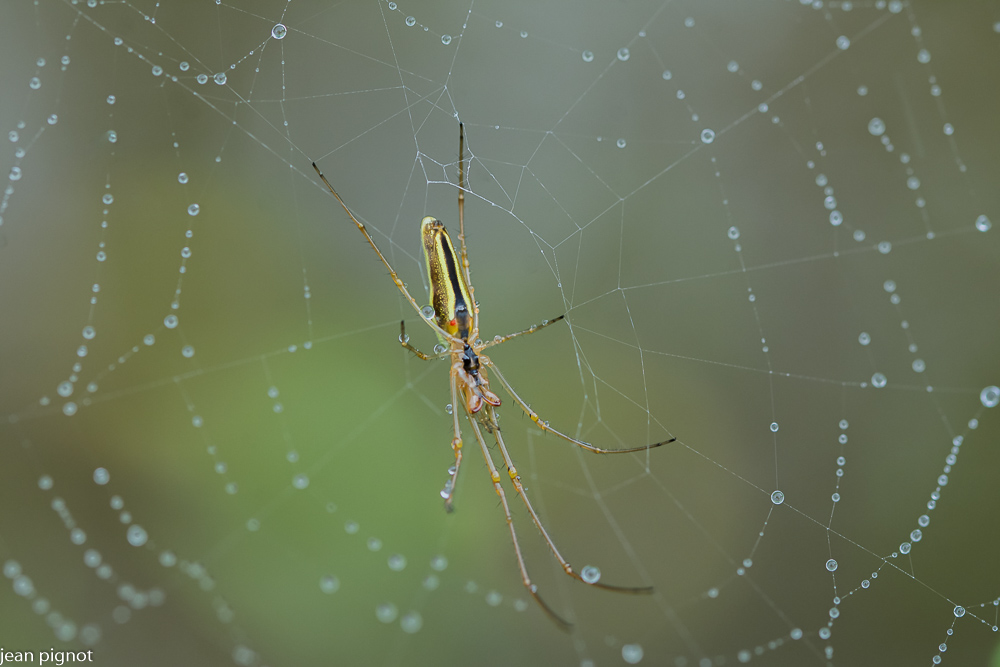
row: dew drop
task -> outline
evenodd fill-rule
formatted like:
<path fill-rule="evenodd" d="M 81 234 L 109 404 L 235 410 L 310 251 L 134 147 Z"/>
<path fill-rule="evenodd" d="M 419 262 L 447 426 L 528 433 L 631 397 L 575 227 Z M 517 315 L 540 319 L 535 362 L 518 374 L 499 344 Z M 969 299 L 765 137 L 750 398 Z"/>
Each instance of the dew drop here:
<path fill-rule="evenodd" d="M 874 136 L 880 136 L 884 134 L 886 128 L 884 122 L 880 118 L 876 117 L 871 119 L 868 125 L 868 132 Z"/>
<path fill-rule="evenodd" d="M 225 85 L 227 81 L 227 76 L 225 72 L 218 72 L 212 77 L 217 85 Z"/>
<path fill-rule="evenodd" d="M 282 40 L 287 34 L 287 27 L 283 24 L 279 23 L 274 25 L 271 31 L 272 37 L 278 40 Z"/>
<path fill-rule="evenodd" d="M 834 559 L 829 559 L 825 565 L 827 570 L 831 572 L 835 571 L 838 567 L 838 562 Z"/>
<path fill-rule="evenodd" d="M 582 60 L 588 63 L 594 61 L 594 53 L 589 50 L 585 50 L 582 54 Z"/>
<path fill-rule="evenodd" d="M 148 534 L 142 527 L 137 524 L 132 524 L 127 531 L 127 539 L 130 544 L 137 547 L 142 546 L 148 541 Z"/>
<path fill-rule="evenodd" d="M 705 144 L 710 144 L 714 141 L 715 137 L 715 132 L 711 129 L 707 128 L 702 130 L 700 135 L 701 141 Z"/>
<path fill-rule="evenodd" d="M 587 565 L 582 568 L 580 574 L 583 581 L 589 584 L 593 584 L 600 580 L 601 574 L 600 570 L 595 566 Z"/>
<path fill-rule="evenodd" d="M 200 206 L 196 203 L 192 203 L 187 209 L 188 214 L 191 216 L 197 216 L 200 211 Z"/>
<path fill-rule="evenodd" d="M 782 491 L 776 490 L 772 492 L 770 497 L 773 504 L 778 505 L 783 504 L 785 497 Z"/>
<path fill-rule="evenodd" d="M 644 651 L 640 644 L 623 644 L 621 651 L 623 660 L 629 664 L 638 664 L 643 659 Z"/>
<path fill-rule="evenodd" d="M 988 386 L 981 391 L 980 396 L 980 400 L 983 406 L 989 408 L 996 407 L 1000 402 L 1000 387 L 994 386 Z"/>
<path fill-rule="evenodd" d="M 332 594 L 338 591 L 340 587 L 340 581 L 336 576 L 328 575 L 321 578 L 319 586 L 321 591 L 326 594 Z"/>
<path fill-rule="evenodd" d="M 110 478 L 109 472 L 103 467 L 100 467 L 94 470 L 93 476 L 94 482 L 99 485 L 105 485 L 109 482 Z"/>
<path fill-rule="evenodd" d="M 395 620 L 398 614 L 398 610 L 394 604 L 387 602 L 378 605 L 376 609 L 376 616 L 379 621 L 386 624 L 391 623 Z"/>
<path fill-rule="evenodd" d="M 447 45 L 451 43 L 452 39 L 453 38 L 449 35 L 446 34 L 441 36 L 441 42 L 443 45 Z"/>
<path fill-rule="evenodd" d="M 623 62 L 629 60 L 630 56 L 630 50 L 626 47 L 621 47 L 617 52 L 617 56 L 618 60 L 623 61 Z"/>
<path fill-rule="evenodd" d="M 409 634 L 413 634 L 419 631 L 422 627 L 423 621 L 421 615 L 415 611 L 410 611 L 401 618 L 400 625 L 402 630 Z"/>

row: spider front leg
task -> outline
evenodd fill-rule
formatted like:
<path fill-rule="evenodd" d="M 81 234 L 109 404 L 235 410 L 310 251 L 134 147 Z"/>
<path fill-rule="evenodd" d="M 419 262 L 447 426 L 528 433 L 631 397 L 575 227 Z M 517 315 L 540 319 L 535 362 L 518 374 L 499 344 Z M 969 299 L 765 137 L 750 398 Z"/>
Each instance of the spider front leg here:
<path fill-rule="evenodd" d="M 344 210 L 360 231 L 389 272 L 391 279 L 415 311 L 420 314 L 422 310 L 410 293 L 391 265 L 385 257 L 363 223 L 356 218 L 314 161 L 312 165 L 319 177 L 332 195 L 336 198 Z M 428 319 L 427 324 L 445 339 L 452 339 L 450 335 L 440 327 L 436 321 Z"/>

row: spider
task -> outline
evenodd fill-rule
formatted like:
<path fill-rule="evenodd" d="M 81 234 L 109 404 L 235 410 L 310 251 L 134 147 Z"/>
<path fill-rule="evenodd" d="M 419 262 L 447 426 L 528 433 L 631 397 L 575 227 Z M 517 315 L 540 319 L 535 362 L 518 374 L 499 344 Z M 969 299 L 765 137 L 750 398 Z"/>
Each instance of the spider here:
<path fill-rule="evenodd" d="M 590 452 L 601 454 L 639 452 L 674 442 L 675 438 L 639 447 L 604 449 L 571 437 L 551 427 L 519 396 L 494 363 L 483 351 L 515 338 L 536 332 L 563 319 L 565 315 L 483 343 L 479 337 L 478 308 L 470 278 L 470 267 L 464 233 L 464 126 L 460 121 L 458 204 L 460 255 L 456 251 L 446 227 L 432 216 L 424 217 L 421 222 L 421 235 L 431 292 L 431 305 L 421 308 L 378 247 L 364 225 L 356 218 L 316 164 L 312 165 L 323 182 L 358 228 L 388 270 L 393 282 L 425 323 L 436 332 L 441 342 L 432 354 L 427 354 L 410 345 L 403 320 L 400 324 L 400 344 L 422 360 L 449 359 L 454 465 L 449 469 L 450 477 L 441 493 L 447 511 L 451 512 L 455 485 L 463 458 L 463 444 L 458 405 L 463 408 L 483 455 L 506 519 L 523 585 L 546 614 L 564 631 L 573 626 L 556 613 L 543 599 L 528 574 L 498 470 L 489 451 L 482 429 L 493 436 L 501 453 L 510 481 L 551 552 L 567 575 L 588 585 L 622 593 L 650 594 L 653 587 L 625 587 L 599 582 L 599 573 L 588 572 L 586 577 L 575 571 L 558 550 L 531 503 L 504 440 L 496 412 L 502 401 L 491 389 L 487 370 L 517 405 L 541 429 Z"/>

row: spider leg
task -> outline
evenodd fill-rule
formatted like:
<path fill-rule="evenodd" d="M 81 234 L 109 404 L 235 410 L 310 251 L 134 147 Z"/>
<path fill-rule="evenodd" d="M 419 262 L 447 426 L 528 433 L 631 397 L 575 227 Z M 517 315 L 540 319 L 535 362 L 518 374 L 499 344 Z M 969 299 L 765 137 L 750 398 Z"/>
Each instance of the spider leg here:
<path fill-rule="evenodd" d="M 515 391 L 492 361 L 484 355 L 479 355 L 480 362 L 491 368 L 495 377 L 511 397 L 539 428 L 586 450 L 600 454 L 625 453 L 644 451 L 677 441 L 675 437 L 659 442 L 637 447 L 609 449 L 597 447 L 588 443 L 571 437 L 551 427 L 539 417 Z"/>
<path fill-rule="evenodd" d="M 587 581 L 573 569 L 569 562 L 563 557 L 545 528 L 529 500 L 518 473 L 506 447 L 499 427 L 495 420 L 495 414 L 492 408 L 487 408 L 493 426 L 492 430 L 506 465 L 511 480 L 517 492 L 523 501 L 534 523 L 554 556 L 567 575 L 590 586 L 617 592 L 635 594 L 652 594 L 654 589 L 650 586 L 638 587 L 625 587 Z"/>
<path fill-rule="evenodd" d="M 459 236 L 461 255 L 461 269 L 473 301 L 469 306 L 473 314 L 472 339 L 478 332 L 478 308 L 475 303 L 474 290 L 471 280 L 470 267 L 464 230 L 464 175 L 465 169 L 464 146 L 464 124 L 460 122 L 459 153 L 460 153 L 459 168 L 458 210 L 460 230 Z"/>
<path fill-rule="evenodd" d="M 421 308 L 410 294 L 404 284 L 383 254 L 363 224 L 353 214 L 316 164 L 314 161 L 312 165 L 324 184 L 335 197 L 364 236 L 385 266 L 388 270 L 393 281 L 401 292 L 417 313 L 421 313 Z M 422 319 L 445 339 L 454 342 L 455 337 L 446 332 L 433 320 L 424 318 L 421 314 Z"/>
<path fill-rule="evenodd" d="M 561 315 L 551 320 L 546 320 L 539 324 L 534 325 L 524 330 L 509 334 L 505 336 L 498 336 L 482 345 L 480 349 L 484 349 L 495 346 L 517 337 L 529 334 L 534 333 L 548 326 L 564 319 L 565 315 Z"/>
<path fill-rule="evenodd" d="M 478 421 L 470 414 L 469 419 L 481 448 L 488 467 L 495 490 L 500 499 L 513 544 L 523 583 L 529 593 L 544 611 L 557 625 L 563 631 L 570 631 L 572 627 L 570 623 L 558 615 L 537 593 L 537 586 L 531 582 L 519 545 L 510 510 L 507 500 L 500 482 L 501 478 L 491 457 L 481 431 Z"/>
<path fill-rule="evenodd" d="M 403 348 L 404 348 L 412 352 L 419 358 L 426 361 L 444 358 L 450 355 L 450 350 L 431 355 L 426 354 L 409 344 L 407 335 L 405 331 L 405 321 L 401 321 L 400 335 L 399 340 Z"/>
<path fill-rule="evenodd" d="M 442 493 L 446 511 L 450 513 L 454 510 L 452 503 L 460 467 L 463 458 L 461 433 L 458 412 L 458 393 L 454 368 L 450 374 L 450 382 L 454 436 L 452 442 L 452 447 L 455 458 L 455 464 L 449 471 L 451 475 Z"/>

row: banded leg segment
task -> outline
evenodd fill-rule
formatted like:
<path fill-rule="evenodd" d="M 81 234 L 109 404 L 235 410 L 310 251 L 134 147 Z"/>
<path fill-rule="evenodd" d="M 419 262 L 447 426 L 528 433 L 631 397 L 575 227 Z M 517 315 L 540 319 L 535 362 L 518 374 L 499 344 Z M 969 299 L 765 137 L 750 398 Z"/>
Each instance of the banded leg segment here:
<path fill-rule="evenodd" d="M 553 428 L 541 420 L 538 414 L 531 409 L 528 405 L 514 390 L 493 362 L 484 355 L 480 355 L 480 362 L 490 367 L 496 378 L 511 397 L 541 430 L 552 434 L 588 451 L 600 454 L 609 454 L 639 452 L 658 447 L 676 441 L 676 436 L 664 441 L 636 447 L 609 449 L 597 447 L 586 442 L 571 437 Z"/>
<path fill-rule="evenodd" d="M 550 550 L 566 574 L 583 583 L 591 586 L 617 592 L 635 594 L 652 594 L 654 589 L 650 586 L 636 587 L 628 587 L 611 585 L 599 582 L 589 582 L 574 570 L 570 564 L 561 554 L 539 518 L 528 497 L 521 481 L 519 475 L 506 447 L 492 407 L 489 407 L 488 417 L 491 421 L 493 433 L 502 455 L 512 483 L 524 503 L 529 514 Z"/>
<path fill-rule="evenodd" d="M 561 315 L 553 319 L 545 321 L 539 324 L 534 325 L 524 330 L 509 334 L 505 336 L 498 336 L 491 341 L 486 342 L 480 349 L 484 349 L 501 344 L 511 339 L 536 332 L 548 326 L 564 319 L 565 315 Z"/>
<path fill-rule="evenodd" d="M 455 463 L 451 470 L 451 475 L 442 494 L 446 511 L 450 513 L 454 510 L 452 503 L 458 476 L 463 456 L 462 448 L 463 444 L 461 436 L 457 399 L 458 393 L 455 374 L 451 373 L 450 378 L 450 385 L 452 405 L 453 429 L 453 436 L 452 447 L 455 458 Z"/>
<path fill-rule="evenodd" d="M 513 544 L 523 584 L 530 594 L 548 616 L 563 630 L 568 632 L 572 627 L 570 623 L 557 614 L 541 597 L 537 591 L 537 586 L 531 582 L 518 541 L 509 506 L 501 484 L 501 478 L 489 453 L 487 444 L 484 439 L 477 419 L 470 413 L 469 420 L 482 450 L 483 455 L 488 467 L 495 490 L 500 500 Z M 493 424 L 495 428 L 495 420 Z"/>
<path fill-rule="evenodd" d="M 316 164 L 314 161 L 312 165 L 324 184 L 335 197 L 348 215 L 365 237 L 382 262 L 388 270 L 393 281 L 401 292 L 417 313 L 421 314 L 421 308 L 410 294 L 404 284 L 376 244 L 364 225 L 356 218 Z M 425 320 L 430 326 L 446 340 L 454 341 L 455 337 L 446 332 L 434 320 Z"/>
<path fill-rule="evenodd" d="M 444 358 L 450 355 L 450 350 L 446 350 L 443 352 L 430 355 L 423 352 L 409 344 L 407 335 L 405 329 L 405 321 L 401 321 L 399 342 L 400 340 L 402 347 L 413 353 L 419 358 L 426 361 Z"/>

